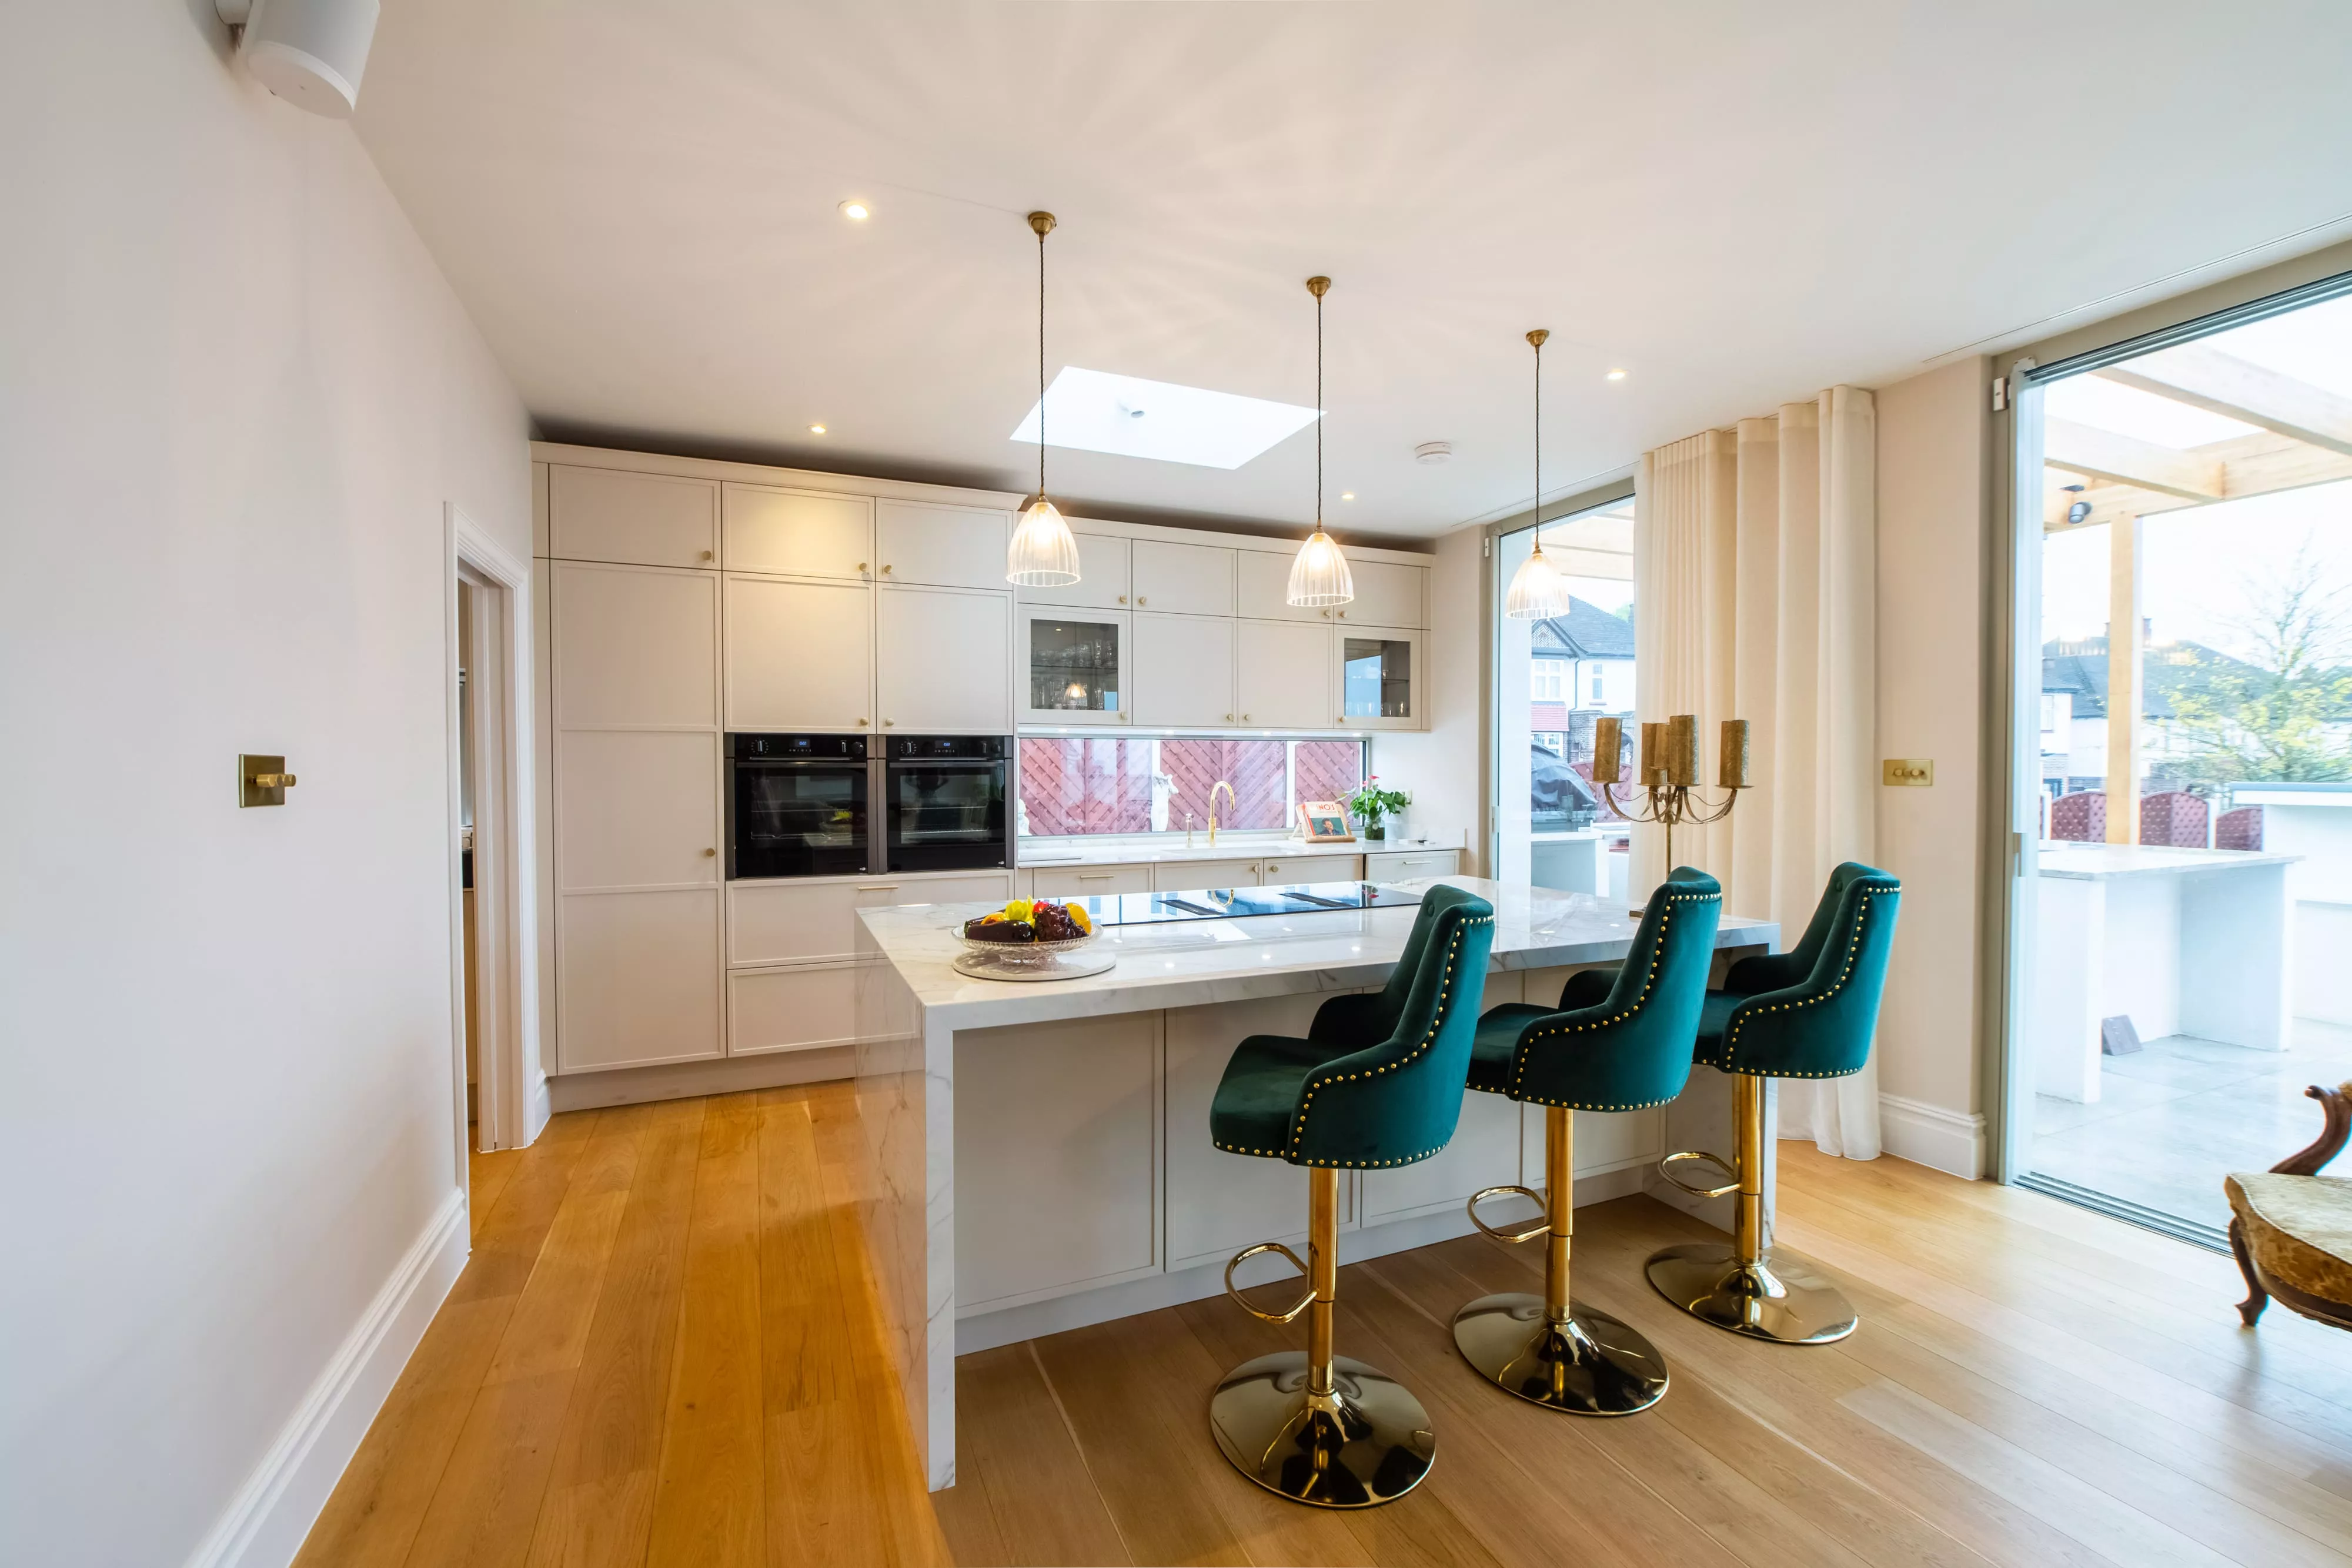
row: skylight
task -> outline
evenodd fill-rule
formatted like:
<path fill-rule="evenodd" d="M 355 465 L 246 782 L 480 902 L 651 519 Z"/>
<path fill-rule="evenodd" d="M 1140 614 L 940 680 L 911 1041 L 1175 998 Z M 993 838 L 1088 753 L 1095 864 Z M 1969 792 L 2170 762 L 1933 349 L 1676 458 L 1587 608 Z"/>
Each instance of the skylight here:
<path fill-rule="evenodd" d="M 1313 408 L 1068 366 L 1058 372 L 1043 399 L 1052 445 L 1227 469 L 1237 468 L 1319 417 Z M 1010 439 L 1034 444 L 1038 440 L 1039 407 L 1033 407 Z"/>

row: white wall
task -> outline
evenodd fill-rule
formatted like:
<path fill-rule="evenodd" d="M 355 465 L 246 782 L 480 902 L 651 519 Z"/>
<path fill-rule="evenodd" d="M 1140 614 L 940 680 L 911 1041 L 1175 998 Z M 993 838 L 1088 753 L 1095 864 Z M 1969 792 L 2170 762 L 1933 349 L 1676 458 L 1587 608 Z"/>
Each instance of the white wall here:
<path fill-rule="evenodd" d="M 1481 555 L 1482 535 L 1467 528 L 1436 540 L 1428 587 L 1428 688 L 1431 694 L 1431 728 L 1425 732 L 1379 733 L 1372 742 L 1372 767 L 1385 786 L 1407 789 L 1414 797 L 1410 827 L 1416 835 L 1465 847 L 1465 873 L 1475 873 L 1483 849 L 1480 786 L 1481 690 L 1484 668 L 1490 654 L 1481 623 L 1481 577 L 1490 563 Z"/>
<path fill-rule="evenodd" d="M 0 775 L 7 896 L 0 904 L 0 1158 L 11 1261 L 0 1277 L 0 1562 L 175 1565 L 200 1551 L 454 1192 L 442 503 L 453 500 L 520 559 L 530 554 L 525 411 L 347 127 L 299 114 L 235 71 L 208 0 L 16 6 L 0 65 L 0 144 L 8 148 L 7 242 L 0 249 L 0 722 L 11 764 Z M 243 1561 L 285 1560 L 422 1321 L 412 1310 L 293 1479 Z M 232 779 L 239 751 L 283 751 L 300 780 L 284 810 L 238 810 Z"/>
<path fill-rule="evenodd" d="M 1881 757 L 1933 759 L 1936 781 L 1928 788 L 1880 788 L 1877 804 L 1878 864 L 1903 879 L 1904 895 L 1882 1011 L 1877 1047 L 1884 1145 L 1889 1153 L 1972 1176 L 1986 1169 L 1979 1051 L 1979 890 L 1986 529 L 1990 527 L 1988 366 L 1970 358 L 1877 392 L 1877 731 Z"/>

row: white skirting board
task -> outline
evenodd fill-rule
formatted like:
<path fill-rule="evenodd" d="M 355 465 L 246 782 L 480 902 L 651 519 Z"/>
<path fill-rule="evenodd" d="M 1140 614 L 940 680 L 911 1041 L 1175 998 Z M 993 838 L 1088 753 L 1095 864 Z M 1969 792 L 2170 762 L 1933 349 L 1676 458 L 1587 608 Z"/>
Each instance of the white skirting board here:
<path fill-rule="evenodd" d="M 1986 1118 L 1980 1114 L 1956 1112 L 1926 1103 L 1882 1092 L 1880 1096 L 1881 1144 L 1885 1153 L 1971 1180 L 1986 1174 Z"/>
<path fill-rule="evenodd" d="M 850 1079 L 856 1071 L 855 1046 L 843 1045 L 595 1072 L 565 1074 L 548 1078 L 548 1092 L 552 1110 L 557 1113 Z"/>
<path fill-rule="evenodd" d="M 274 1568 L 290 1563 L 469 1256 L 470 1243 L 467 1194 L 453 1189 L 317 1380 L 283 1430 L 202 1544 L 189 1557 L 186 1568 Z"/>

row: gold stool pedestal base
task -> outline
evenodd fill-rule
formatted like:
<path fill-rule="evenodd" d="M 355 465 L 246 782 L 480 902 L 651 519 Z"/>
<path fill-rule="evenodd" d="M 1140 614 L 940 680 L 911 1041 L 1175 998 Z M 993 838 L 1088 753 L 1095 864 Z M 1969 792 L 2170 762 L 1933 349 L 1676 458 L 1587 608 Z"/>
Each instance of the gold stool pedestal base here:
<path fill-rule="evenodd" d="M 1668 1248 L 1652 1256 L 1645 1269 L 1650 1282 L 1667 1300 L 1704 1322 L 1730 1332 L 1780 1343 L 1818 1344 L 1839 1341 L 1853 1332 L 1857 1320 L 1853 1307 L 1835 1286 L 1801 1264 L 1769 1257 L 1744 1264 L 1731 1246 L 1720 1243 L 1693 1243 Z"/>
<path fill-rule="evenodd" d="M 1256 1358 L 1226 1374 L 1212 1398 L 1212 1429 L 1221 1451 L 1240 1472 L 1267 1490 L 1303 1503 L 1335 1509 L 1371 1507 L 1392 1500 L 1415 1487 L 1427 1473 L 1435 1448 L 1429 1416 L 1418 1399 L 1385 1374 L 1349 1357 L 1333 1358 L 1333 1395 L 1318 1401 L 1307 1393 L 1307 1357 L 1302 1352 L 1285 1352 Z"/>
<path fill-rule="evenodd" d="M 1586 1416 L 1621 1416 L 1638 1412 L 1656 1403 L 1666 1391 L 1670 1376 L 1663 1356 L 1636 1331 L 1618 1320 L 1571 1301 L 1567 1324 L 1549 1323 L 1542 1298 L 1524 1292 L 1481 1297 L 1458 1311 L 1453 1324 L 1456 1346 L 1473 1367 L 1512 1395 L 1546 1407 Z"/>

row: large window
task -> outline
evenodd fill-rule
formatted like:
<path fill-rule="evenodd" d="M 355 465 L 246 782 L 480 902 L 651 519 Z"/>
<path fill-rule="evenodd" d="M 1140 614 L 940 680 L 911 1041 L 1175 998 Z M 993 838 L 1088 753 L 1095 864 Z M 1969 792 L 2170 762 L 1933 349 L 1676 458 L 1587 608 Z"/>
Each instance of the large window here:
<path fill-rule="evenodd" d="M 1364 779 L 1367 743 L 1358 739 L 1332 740 L 1212 737 L 1025 737 L 1019 742 L 1021 833 L 1047 837 L 1184 831 L 1188 825 L 1206 829 L 1212 791 L 1220 780 L 1233 787 L 1231 804 L 1219 796 L 1219 826 L 1234 829 L 1286 830 L 1296 826 L 1299 802 L 1340 800 Z"/>
<path fill-rule="evenodd" d="M 1495 863 L 1500 880 L 1570 891 L 1605 894 L 1625 880 L 1626 827 L 1591 783 L 1593 723 L 1603 715 L 1630 718 L 1635 696 L 1631 501 L 1624 501 L 1543 525 L 1544 551 L 1566 575 L 1571 597 L 1567 614 L 1543 621 L 1501 621 L 1496 650 Z M 1532 549 L 1534 529 L 1502 537 L 1495 552 L 1498 596 Z"/>

